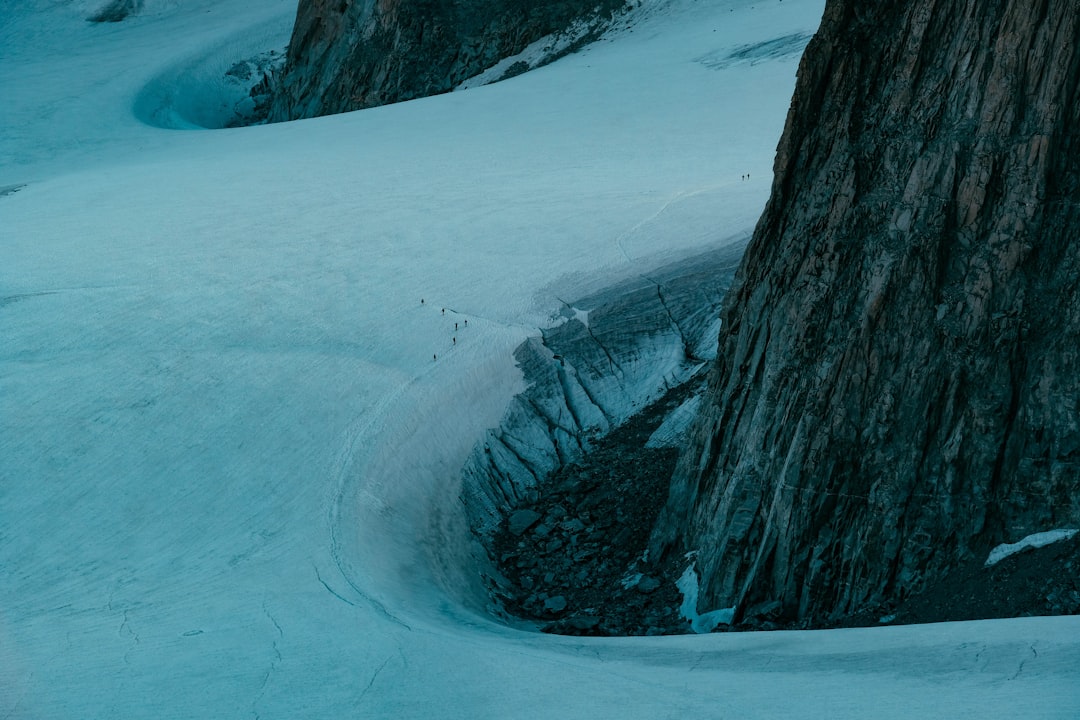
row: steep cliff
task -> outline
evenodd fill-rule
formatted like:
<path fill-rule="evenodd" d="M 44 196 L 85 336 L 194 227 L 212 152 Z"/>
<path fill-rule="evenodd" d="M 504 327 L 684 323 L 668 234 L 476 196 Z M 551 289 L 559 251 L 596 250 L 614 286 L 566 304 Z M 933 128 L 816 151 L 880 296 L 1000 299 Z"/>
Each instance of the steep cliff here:
<path fill-rule="evenodd" d="M 566 30 L 575 20 L 595 20 L 624 5 L 624 0 L 342 0 L 301 0 L 286 62 L 270 112 L 270 120 L 277 121 L 330 114 L 406 100 L 449 91 L 464 80 L 523 50 L 527 45 L 550 34 Z"/>
<path fill-rule="evenodd" d="M 776 155 L 773 192 L 725 305 L 717 364 L 689 447 L 680 458 L 669 500 L 652 538 L 654 553 L 697 551 L 701 610 L 735 606 L 737 617 L 779 603 L 786 617 L 817 621 L 896 601 L 1000 542 L 1080 521 L 1080 6 L 1073 0 L 919 0 L 883 3 L 829 0 L 820 30 L 806 50 L 786 127 Z"/>

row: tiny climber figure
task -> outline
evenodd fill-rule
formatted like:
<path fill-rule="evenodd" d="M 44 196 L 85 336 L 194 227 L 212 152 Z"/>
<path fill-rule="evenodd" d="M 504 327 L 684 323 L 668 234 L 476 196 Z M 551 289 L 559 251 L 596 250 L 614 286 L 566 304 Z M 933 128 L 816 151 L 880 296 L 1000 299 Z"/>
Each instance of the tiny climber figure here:
<path fill-rule="evenodd" d="M 445 308 L 442 308 L 442 314 L 445 315 Z"/>
<path fill-rule="evenodd" d="M 452 338 L 453 344 L 457 345 L 456 344 L 456 336 Z"/>
<path fill-rule="evenodd" d="M 422 305 L 426 303 L 425 302 L 423 298 L 421 298 L 420 301 Z"/>
<path fill-rule="evenodd" d="M 437 360 L 437 354 L 433 354 L 433 360 Z"/>
<path fill-rule="evenodd" d="M 455 331 L 459 330 L 458 329 L 458 324 L 459 323 L 455 322 Z"/>
<path fill-rule="evenodd" d="M 468 319 L 464 320 L 464 326 L 467 327 L 468 325 Z"/>

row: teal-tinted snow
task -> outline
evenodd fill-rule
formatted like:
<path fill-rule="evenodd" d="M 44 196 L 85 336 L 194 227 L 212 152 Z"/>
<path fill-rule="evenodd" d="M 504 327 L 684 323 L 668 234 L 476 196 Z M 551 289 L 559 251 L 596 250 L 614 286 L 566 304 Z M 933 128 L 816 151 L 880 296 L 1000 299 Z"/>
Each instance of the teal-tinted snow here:
<path fill-rule="evenodd" d="M 694 58 L 815 29 L 821 0 L 658 2 L 639 24 L 566 59 L 500 84 L 338 117 L 236 130 L 170 130 L 145 123 L 133 109 L 149 88 L 235 39 L 244 52 L 271 50 L 246 43 L 295 9 L 293 0 L 148 0 L 122 23 L 86 22 L 104 3 L 33 0 L 0 8 L 0 187 L 24 186 L 0 197 L 0 692 L 0 718 L 393 717 L 492 718 L 701 717 L 1077 717 L 1080 619 L 1048 618 L 848 631 L 614 639 L 558 638 L 508 627 L 486 615 L 456 481 L 469 451 L 523 386 L 512 352 L 561 309 L 550 288 L 569 298 L 692 254 L 752 227 L 768 195 L 771 161 L 795 79 L 795 57 L 710 71 Z"/>

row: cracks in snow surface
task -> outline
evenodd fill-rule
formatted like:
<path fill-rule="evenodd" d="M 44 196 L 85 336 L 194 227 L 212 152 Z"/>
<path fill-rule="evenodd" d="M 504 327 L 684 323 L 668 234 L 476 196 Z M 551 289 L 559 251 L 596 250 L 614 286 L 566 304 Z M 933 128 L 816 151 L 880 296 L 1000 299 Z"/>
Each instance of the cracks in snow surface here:
<path fill-rule="evenodd" d="M 109 597 L 107 604 L 107 608 L 110 613 L 121 613 L 121 622 L 117 632 L 117 637 L 122 639 L 126 637 L 130 639 L 131 643 L 123 656 L 123 661 L 125 665 L 130 665 L 130 656 L 139 645 L 141 640 L 130 624 L 129 614 L 131 609 L 126 607 L 121 610 L 115 607 L 115 602 L 116 590 L 113 590 Z M 68 645 L 70 649 L 71 644 L 70 633 L 68 636 Z"/>
<path fill-rule="evenodd" d="M 577 445 L 579 451 L 583 451 L 584 447 L 578 434 L 583 427 L 571 404 L 569 397 L 564 397 L 565 401 L 559 412 L 559 418 L 553 418 L 531 397 L 524 395 L 523 399 L 537 416 L 547 421 L 547 433 L 556 440 L 554 448 L 557 461 L 562 462 L 563 455 L 557 442 L 557 435 L 561 431 L 562 435 L 574 441 Z M 562 424 L 562 411 L 564 407 L 570 416 L 573 426 L 569 428 Z M 565 380 L 560 373 L 560 386 L 566 391 Z"/>
<path fill-rule="evenodd" d="M 496 436 L 496 440 L 513 456 L 521 467 L 532 476 L 534 483 L 540 479 L 533 468 L 533 464 L 519 452 L 509 440 L 517 440 L 511 432 L 503 431 Z M 518 440 L 522 445 L 526 444 L 525 441 Z"/>
<path fill-rule="evenodd" d="M 583 414 L 574 399 L 570 381 L 565 364 L 561 362 L 555 370 L 564 399 L 564 404 L 574 424 L 574 432 L 570 434 L 578 444 L 579 448 L 584 449 L 577 434 L 584 430 L 587 425 L 583 418 Z M 587 398 L 591 404 L 603 414 L 603 408 L 597 405 L 593 399 L 586 394 Z M 605 413 L 604 417 L 608 419 Z"/>
<path fill-rule="evenodd" d="M 125 664 L 130 665 L 130 656 L 140 643 L 139 635 L 132 629 L 129 623 L 129 610 L 125 609 L 123 612 L 123 617 L 121 625 L 118 631 L 118 636 L 123 637 L 126 630 L 133 643 L 125 653 L 123 659 Z"/>
<path fill-rule="evenodd" d="M 392 659 L 392 656 L 386 658 L 373 673 L 367 685 L 361 692 L 358 698 L 358 702 L 362 700 L 372 688 L 376 680 Z"/>
<path fill-rule="evenodd" d="M 712 188 L 704 188 L 694 191 L 680 190 L 663 202 L 661 206 L 651 214 L 617 236 L 615 240 L 615 245 L 628 263 L 635 263 L 626 249 L 625 244 L 626 239 L 650 223 L 654 221 L 669 209 L 672 205 L 699 194 L 714 189 Z"/>
<path fill-rule="evenodd" d="M 413 630 L 410 626 L 395 615 L 388 611 L 384 604 L 364 592 L 341 571 L 342 576 L 347 584 L 364 600 L 379 613 L 392 622 L 408 630 Z M 317 565 L 313 562 L 312 564 L 317 578 L 320 583 L 330 594 L 348 605 L 356 607 L 357 604 L 336 591 L 323 579 Z"/>
<path fill-rule="evenodd" d="M 1019 665 L 1014 675 L 1009 678 L 1011 680 L 1015 680 L 1020 676 L 1029 660 L 1036 659 L 1040 656 L 1035 648 L 1036 643 L 1032 643 L 1029 647 L 1032 657 L 1026 657 L 1020 661 Z"/>
<path fill-rule="evenodd" d="M 322 577 L 317 566 L 313 562 L 313 567 L 318 580 L 329 593 L 343 602 L 351 606 L 355 606 L 355 604 L 331 588 L 327 582 Z"/>
<path fill-rule="evenodd" d="M 684 358 L 691 361 L 695 359 L 692 345 L 687 335 L 683 330 L 682 326 L 672 312 L 665 299 L 662 290 L 662 284 L 645 276 L 642 277 L 655 285 L 658 299 L 668 317 L 672 327 L 679 336 L 682 341 Z"/>
<path fill-rule="evenodd" d="M 596 336 L 590 323 L 585 323 L 578 320 L 594 343 L 604 354 L 608 361 L 608 368 L 611 377 L 615 378 L 621 386 L 625 373 L 619 362 L 615 360 L 611 350 Z M 557 300 L 565 306 L 576 317 L 578 313 L 577 308 L 556 296 Z M 583 377 L 575 371 L 575 377 L 584 390 L 586 384 Z M 541 330 L 544 346 L 551 348 L 547 340 L 547 335 Z M 594 400 L 590 393 L 590 398 L 603 413 L 601 404 Z"/>
<path fill-rule="evenodd" d="M 555 372 L 558 378 L 564 404 L 575 420 L 578 432 L 596 427 L 583 420 L 583 409 L 576 407 L 573 398 L 579 394 L 573 391 L 574 384 L 579 388 L 592 407 L 600 413 L 607 425 L 611 426 L 617 424 L 616 420 L 604 404 L 596 391 L 573 363 L 557 352 L 548 341 L 548 335 L 541 329 L 541 341 L 544 347 L 558 363 Z M 587 324 L 582 323 L 586 330 L 595 343 L 607 356 L 610 368 L 617 365 L 613 360 L 611 354 L 589 329 Z M 612 377 L 619 379 L 613 372 Z"/>
<path fill-rule="evenodd" d="M 252 702 L 252 713 L 255 718 L 259 718 L 260 716 L 256 708 L 265 693 L 271 677 L 276 671 L 282 661 L 282 655 L 278 646 L 278 640 L 283 638 L 284 634 L 282 628 L 278 622 L 270 612 L 267 605 L 265 598 L 262 604 L 263 613 L 270 621 L 278 632 L 278 638 L 272 641 L 271 646 L 273 653 L 273 657 L 270 662 L 269 666 L 263 675 L 258 691 Z"/>
<path fill-rule="evenodd" d="M 615 380 L 625 395 L 627 389 L 624 385 L 625 372 L 611 351 L 619 352 L 619 348 L 610 349 L 597 336 L 589 322 L 584 322 L 579 319 L 581 312 L 572 304 L 556 296 L 557 300 L 573 315 L 570 322 L 577 321 L 595 345 L 603 353 L 607 360 L 607 373 L 597 372 L 598 377 L 609 377 Z M 598 397 L 598 393 L 590 387 L 587 378 L 578 371 L 572 362 L 570 368 L 577 383 L 586 394 L 590 401 L 604 416 L 611 424 L 612 418 Z M 557 336 L 566 328 L 565 324 L 546 332 L 541 328 L 542 344 L 559 359 L 563 368 L 568 364 L 563 356 L 556 350 Z M 583 360 L 585 353 L 578 353 Z M 596 368 L 592 363 L 586 363 L 591 367 Z M 549 343 L 549 336 L 553 338 Z"/>

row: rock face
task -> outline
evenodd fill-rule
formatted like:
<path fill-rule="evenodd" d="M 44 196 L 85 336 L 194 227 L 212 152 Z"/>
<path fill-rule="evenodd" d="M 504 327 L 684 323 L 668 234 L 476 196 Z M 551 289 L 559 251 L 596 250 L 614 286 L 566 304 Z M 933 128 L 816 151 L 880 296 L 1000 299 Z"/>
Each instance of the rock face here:
<path fill-rule="evenodd" d="M 787 618 L 821 622 L 898 600 L 997 544 L 1080 521 L 1080 6 L 1073 0 L 918 0 L 886 3 L 828 0 L 820 31 L 807 48 L 776 162 L 773 192 L 725 305 L 717 360 L 690 445 L 680 458 L 668 502 L 653 534 L 652 550 L 661 554 L 696 550 L 701 586 L 699 610 L 735 606 L 737 619 L 753 606 L 779 600 Z"/>
<path fill-rule="evenodd" d="M 285 66 L 270 114 L 271 121 L 298 119 L 364 108 L 445 92 L 546 35 L 564 30 L 574 21 L 609 14 L 625 3 L 621 0 L 301 0 Z"/>

